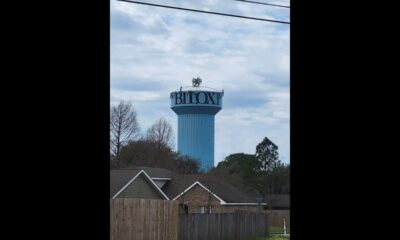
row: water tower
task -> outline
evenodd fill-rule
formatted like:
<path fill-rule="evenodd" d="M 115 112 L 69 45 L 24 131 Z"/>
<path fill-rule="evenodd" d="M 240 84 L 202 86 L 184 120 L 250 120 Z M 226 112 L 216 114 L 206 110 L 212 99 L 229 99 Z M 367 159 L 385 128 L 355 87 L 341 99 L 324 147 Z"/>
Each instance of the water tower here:
<path fill-rule="evenodd" d="M 187 155 L 198 160 L 203 171 L 207 171 L 214 166 L 214 148 L 215 116 L 222 108 L 222 104 L 223 90 L 221 91 L 206 87 L 200 87 L 201 82 L 201 78 L 194 78 L 192 81 L 192 86 L 186 87 L 182 87 L 177 91 L 175 91 L 170 94 L 171 102 L 171 108 L 178 116 L 178 152 L 183 155 Z"/>

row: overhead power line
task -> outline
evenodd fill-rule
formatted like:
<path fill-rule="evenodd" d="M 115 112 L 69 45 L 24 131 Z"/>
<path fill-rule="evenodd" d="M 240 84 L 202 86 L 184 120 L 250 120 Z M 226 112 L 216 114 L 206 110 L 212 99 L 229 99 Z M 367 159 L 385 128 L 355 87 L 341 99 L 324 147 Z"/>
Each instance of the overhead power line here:
<path fill-rule="evenodd" d="M 290 0 L 273 0 L 276 1 L 288 3 L 290 3 Z"/>
<path fill-rule="evenodd" d="M 237 1 L 251 3 L 265 5 L 279 7 L 286 8 L 290 8 L 290 6 L 282 5 L 274 4 L 259 2 L 254 1 L 240 0 L 234 0 Z"/>
<path fill-rule="evenodd" d="M 276 2 L 276 1 L 280 2 L 284 2 L 285 3 L 290 4 L 290 1 L 288 0 L 272 0 L 270 1 Z"/>
<path fill-rule="evenodd" d="M 188 11 L 203 13 L 218 15 L 224 16 L 235 17 L 240 18 L 253 20 L 266 21 L 270 22 L 286 24 L 290 24 L 290 22 L 275 20 L 270 19 L 258 18 L 244 16 L 238 15 L 228 14 L 217 12 L 207 11 L 199 10 L 195 9 L 183 8 L 172 6 L 162 5 L 149 3 L 136 1 L 124 0 L 117 0 L 120 1 L 132 3 L 146 5 L 158 7 L 168 8 L 172 9 Z"/>

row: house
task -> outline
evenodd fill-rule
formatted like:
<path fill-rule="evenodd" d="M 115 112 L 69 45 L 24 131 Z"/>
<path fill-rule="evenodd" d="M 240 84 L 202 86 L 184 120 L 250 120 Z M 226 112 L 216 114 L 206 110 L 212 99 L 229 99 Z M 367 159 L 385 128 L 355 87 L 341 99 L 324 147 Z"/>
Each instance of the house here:
<path fill-rule="evenodd" d="M 115 170 L 111 170 L 111 178 L 110 197 L 115 198 L 142 198 L 172 200 L 180 201 L 182 212 L 191 213 L 226 213 L 240 211 L 263 211 L 263 207 L 267 203 L 257 203 L 256 198 L 253 199 L 230 184 L 224 183 L 209 175 L 203 175 L 199 174 L 193 175 L 181 175 L 165 169 L 160 168 L 138 167 L 134 167 L 127 169 Z"/>
<path fill-rule="evenodd" d="M 204 213 L 209 212 L 226 213 L 240 211 L 255 211 L 262 210 L 262 207 L 265 203 L 258 204 L 255 198 L 253 199 L 233 186 L 223 182 L 209 175 L 202 175 L 198 174 L 196 175 L 178 175 L 169 187 L 165 191 L 167 195 L 171 197 L 172 200 L 177 200 L 186 208 L 188 213 Z"/>
<path fill-rule="evenodd" d="M 168 196 L 161 190 L 168 181 L 171 180 L 172 172 L 165 169 L 155 168 L 136 168 L 132 169 L 111 170 L 110 175 L 110 198 L 138 198 L 153 199 L 170 200 Z"/>

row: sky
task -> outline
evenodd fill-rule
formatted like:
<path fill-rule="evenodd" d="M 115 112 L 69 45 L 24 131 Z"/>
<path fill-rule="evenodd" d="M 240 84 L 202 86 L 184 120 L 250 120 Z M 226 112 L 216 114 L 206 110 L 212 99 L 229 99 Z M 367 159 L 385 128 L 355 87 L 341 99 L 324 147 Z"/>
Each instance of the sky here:
<path fill-rule="evenodd" d="M 267 137 L 277 145 L 282 162 L 290 163 L 290 41 L 290 25 L 161 8 L 111 0 L 110 58 L 111 104 L 116 104 L 122 100 L 130 102 L 136 111 L 142 134 L 159 118 L 165 118 L 173 127 L 175 139 L 175 151 L 177 144 L 177 117 L 170 107 L 170 92 L 178 90 L 182 86 L 191 86 L 193 78 L 198 77 L 202 78 L 202 85 L 224 91 L 223 108 L 215 117 L 215 166 L 227 156 L 234 153 L 255 154 L 257 144 Z M 228 0 L 144 0 L 144 2 L 254 17 L 285 21 L 290 22 L 290 9 Z M 289 5 L 287 0 L 256 0 L 262 2 Z"/>

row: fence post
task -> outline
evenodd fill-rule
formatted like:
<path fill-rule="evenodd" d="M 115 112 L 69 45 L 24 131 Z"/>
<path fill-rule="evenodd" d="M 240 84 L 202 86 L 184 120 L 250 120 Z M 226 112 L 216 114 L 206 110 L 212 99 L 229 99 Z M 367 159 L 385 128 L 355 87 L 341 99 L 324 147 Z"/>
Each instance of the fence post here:
<path fill-rule="evenodd" d="M 286 230 L 285 218 L 283 218 L 284 227 L 283 225 L 284 229 L 284 236 L 286 236 L 287 235 Z"/>
<path fill-rule="evenodd" d="M 265 213 L 265 237 L 268 237 L 269 235 L 269 221 L 268 217 L 269 217 L 267 213 Z"/>

